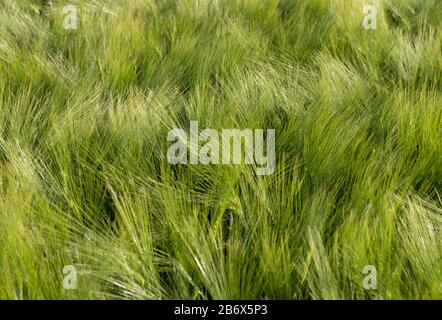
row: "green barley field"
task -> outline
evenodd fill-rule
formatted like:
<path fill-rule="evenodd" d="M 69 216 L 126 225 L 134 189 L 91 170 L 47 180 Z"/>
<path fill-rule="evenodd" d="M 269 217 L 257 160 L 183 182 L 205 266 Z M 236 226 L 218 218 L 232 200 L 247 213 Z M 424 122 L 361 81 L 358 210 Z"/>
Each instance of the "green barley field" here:
<path fill-rule="evenodd" d="M 0 299 L 442 299 L 442 0 L 0 0 Z M 275 129 L 275 164 L 272 175 L 256 175 L 256 164 L 171 164 L 168 160 L 168 131 L 178 127 L 188 132 L 191 121 L 198 121 L 200 128 Z M 374 18 L 367 20 L 366 4 L 376 9 Z"/>

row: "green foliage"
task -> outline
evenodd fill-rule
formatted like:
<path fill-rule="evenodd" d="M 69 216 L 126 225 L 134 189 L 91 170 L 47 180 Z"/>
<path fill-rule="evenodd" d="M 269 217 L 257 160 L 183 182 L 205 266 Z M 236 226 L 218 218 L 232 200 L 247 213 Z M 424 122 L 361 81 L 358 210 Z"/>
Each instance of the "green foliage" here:
<path fill-rule="evenodd" d="M 0 0 L 0 299 L 339 299 L 442 299 L 442 4 L 436 0 L 372 0 L 379 8 L 378 29 L 365 31 L 361 26 L 365 1 L 319 0 L 102 0 L 96 1 Z M 277 165 L 274 175 L 256 177 L 253 165 L 202 165 L 172 166 L 166 161 L 167 133 L 171 128 L 188 128 L 191 119 L 209 128 L 275 128 Z M 79 30 L 64 30 L 62 9 L 65 4 L 77 4 L 79 12 Z M 75 265 L 80 273 L 77 290 L 63 290 L 63 266 Z M 377 290 L 364 291 L 362 269 L 373 264 L 377 270 Z"/>

